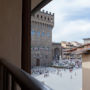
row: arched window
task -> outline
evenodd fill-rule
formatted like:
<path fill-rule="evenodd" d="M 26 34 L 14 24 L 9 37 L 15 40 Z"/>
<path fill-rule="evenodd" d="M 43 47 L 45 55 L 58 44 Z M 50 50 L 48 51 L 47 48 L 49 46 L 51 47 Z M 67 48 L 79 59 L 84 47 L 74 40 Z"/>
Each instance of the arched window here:
<path fill-rule="evenodd" d="M 53 19 L 51 17 L 51 22 L 53 22 Z"/>
<path fill-rule="evenodd" d="M 40 37 L 40 32 L 38 30 L 37 35 L 38 36 Z"/>
<path fill-rule="evenodd" d="M 37 15 L 37 18 L 39 18 L 39 15 Z"/>
<path fill-rule="evenodd" d="M 49 22 L 49 18 L 48 16 L 48 20 Z"/>
<path fill-rule="evenodd" d="M 43 18 L 46 20 L 46 17 Z"/>
<path fill-rule="evenodd" d="M 50 37 L 50 33 L 48 31 L 47 33 L 47 37 Z"/>
<path fill-rule="evenodd" d="M 50 25 L 48 25 L 48 29 L 50 29 Z"/>
<path fill-rule="evenodd" d="M 31 32 L 32 37 L 34 34 L 35 36 L 35 31 L 33 29 Z"/>
<path fill-rule="evenodd" d="M 44 36 L 45 36 L 45 33 L 43 31 L 41 35 Z"/>
<path fill-rule="evenodd" d="M 41 20 L 43 18 L 41 15 Z"/>

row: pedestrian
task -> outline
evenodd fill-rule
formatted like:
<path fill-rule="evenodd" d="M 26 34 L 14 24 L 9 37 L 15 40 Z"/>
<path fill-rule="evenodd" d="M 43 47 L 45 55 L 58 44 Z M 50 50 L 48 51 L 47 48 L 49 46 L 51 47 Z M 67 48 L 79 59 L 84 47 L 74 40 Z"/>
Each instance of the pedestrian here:
<path fill-rule="evenodd" d="M 60 77 L 62 77 L 62 73 L 60 73 Z"/>
<path fill-rule="evenodd" d="M 72 78 L 72 74 L 70 78 L 71 80 Z"/>
<path fill-rule="evenodd" d="M 70 72 L 72 72 L 72 69 L 69 69 Z"/>
<path fill-rule="evenodd" d="M 57 75 L 59 75 L 59 69 L 57 72 Z"/>
<path fill-rule="evenodd" d="M 76 77 L 76 73 L 75 71 L 75 75 Z"/>

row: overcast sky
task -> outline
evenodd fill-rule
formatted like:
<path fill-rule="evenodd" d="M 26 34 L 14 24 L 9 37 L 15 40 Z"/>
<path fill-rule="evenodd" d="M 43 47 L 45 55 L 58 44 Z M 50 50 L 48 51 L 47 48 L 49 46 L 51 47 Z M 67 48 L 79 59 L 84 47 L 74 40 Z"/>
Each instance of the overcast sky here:
<path fill-rule="evenodd" d="M 90 0 L 53 0 L 53 1 L 48 4 L 48 5 L 43 8 L 45 10 L 50 12 L 55 13 L 55 25 L 53 29 L 53 36 L 52 34 L 53 38 L 52 36 L 54 42 L 67 41 L 75 41 L 82 42 L 84 41 L 81 39 L 85 38 L 90 38 Z"/>

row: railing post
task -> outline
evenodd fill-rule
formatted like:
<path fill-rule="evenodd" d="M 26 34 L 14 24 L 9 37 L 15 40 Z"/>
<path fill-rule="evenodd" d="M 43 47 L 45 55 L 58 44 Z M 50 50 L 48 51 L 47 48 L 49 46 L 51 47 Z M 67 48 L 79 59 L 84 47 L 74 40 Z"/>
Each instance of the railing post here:
<path fill-rule="evenodd" d="M 11 90 L 11 82 L 10 75 L 9 71 L 6 71 L 6 90 Z"/>
<path fill-rule="evenodd" d="M 10 90 L 10 81 L 9 74 L 8 70 L 4 67 L 3 68 L 3 90 Z"/>
<path fill-rule="evenodd" d="M 3 90 L 3 67 L 0 63 L 0 90 Z"/>
<path fill-rule="evenodd" d="M 44 89 L 45 90 L 42 84 L 38 81 L 32 77 L 26 72 L 15 66 L 11 64 L 4 60 L 0 60 L 0 90 L 43 90 Z"/>
<path fill-rule="evenodd" d="M 12 80 L 11 84 L 12 82 L 11 86 L 11 90 L 17 90 L 17 86 L 13 76 L 12 76 L 11 80 Z"/>

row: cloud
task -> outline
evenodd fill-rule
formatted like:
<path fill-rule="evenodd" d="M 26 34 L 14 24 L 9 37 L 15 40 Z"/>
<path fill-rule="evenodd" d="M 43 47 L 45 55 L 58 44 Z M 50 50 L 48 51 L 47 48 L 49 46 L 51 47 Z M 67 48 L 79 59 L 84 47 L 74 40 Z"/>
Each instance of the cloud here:
<path fill-rule="evenodd" d="M 64 24 L 65 26 L 61 29 L 60 27 L 60 31 L 58 28 L 57 32 L 53 32 L 53 41 L 59 42 L 60 41 L 64 41 L 62 40 L 66 41 L 64 40 L 69 41 L 76 41 L 74 40 L 79 41 L 82 39 L 86 37 L 89 37 L 90 35 L 90 22 L 89 21 L 77 20 L 75 21 L 71 21 Z"/>
<path fill-rule="evenodd" d="M 63 41 L 61 40 L 75 41 L 73 40 L 80 41 L 84 38 L 87 37 L 89 37 L 90 35 L 90 0 L 53 0 L 52 2 L 42 9 L 44 9 L 55 13 L 55 26 L 53 30 L 53 41 L 58 42 Z"/>
<path fill-rule="evenodd" d="M 54 11 L 56 9 L 60 9 L 62 11 L 66 9 L 67 11 L 67 9 L 72 10 L 76 10 L 77 7 L 78 11 L 80 9 L 86 8 L 90 8 L 90 0 L 53 0 L 53 1 L 44 7 L 44 9 L 51 10 L 49 11 Z M 48 9 L 48 7 L 49 7 L 49 8 Z"/>

